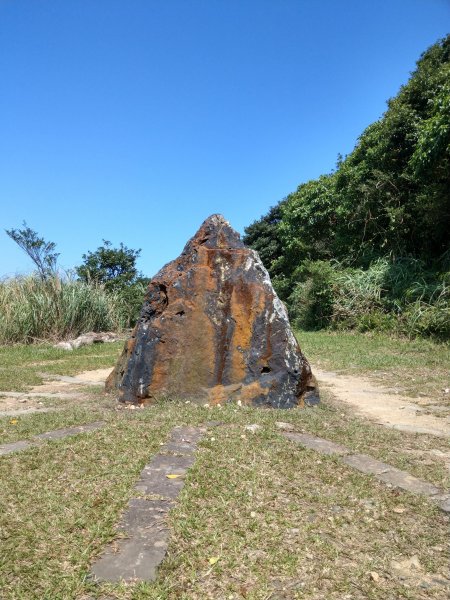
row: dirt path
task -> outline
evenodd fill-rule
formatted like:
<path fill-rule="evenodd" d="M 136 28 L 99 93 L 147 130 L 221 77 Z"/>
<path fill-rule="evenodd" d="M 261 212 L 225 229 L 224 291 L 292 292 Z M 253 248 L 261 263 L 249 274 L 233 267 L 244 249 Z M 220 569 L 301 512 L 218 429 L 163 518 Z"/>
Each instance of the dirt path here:
<path fill-rule="evenodd" d="M 358 414 L 368 417 L 385 426 L 404 431 L 430 434 L 441 437 L 450 437 L 450 419 L 448 415 L 448 407 L 430 404 L 430 399 L 423 398 L 414 399 L 400 395 L 387 388 L 375 385 L 367 378 L 345 374 L 341 375 L 333 372 L 325 371 L 315 368 L 314 373 L 322 387 L 328 388 L 339 401 L 353 407 Z M 436 414 L 426 414 L 431 412 Z"/>
<path fill-rule="evenodd" d="M 424 433 L 442 437 L 450 437 L 450 420 L 448 407 L 431 404 L 428 398 L 414 399 L 400 395 L 387 388 L 376 385 L 366 378 L 347 374 L 339 374 L 314 368 L 314 372 L 321 387 L 328 388 L 339 401 L 353 407 L 358 414 L 376 421 L 377 423 L 400 430 L 411 432 Z M 111 368 L 86 371 L 73 376 L 49 375 L 42 385 L 35 386 L 28 392 L 0 392 L 0 416 L 14 416 L 56 409 L 46 406 L 48 400 L 76 400 L 84 397 L 83 387 L 87 385 L 102 385 L 109 374 Z M 41 402 L 45 397 L 46 403 Z"/>
<path fill-rule="evenodd" d="M 77 400 L 84 398 L 83 386 L 90 385 L 103 385 L 111 370 L 111 368 L 86 371 L 73 376 L 49 375 L 44 376 L 44 383 L 33 387 L 29 392 L 18 392 L 0 391 L 0 416 L 18 416 L 40 412 L 46 412 L 58 409 L 54 406 L 48 406 L 48 401 Z"/>

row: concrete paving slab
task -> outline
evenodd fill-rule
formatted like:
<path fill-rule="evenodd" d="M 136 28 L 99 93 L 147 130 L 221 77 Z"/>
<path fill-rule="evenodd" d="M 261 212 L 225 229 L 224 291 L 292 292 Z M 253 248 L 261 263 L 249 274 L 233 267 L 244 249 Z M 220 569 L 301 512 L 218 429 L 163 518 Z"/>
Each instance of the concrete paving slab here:
<path fill-rule="evenodd" d="M 170 441 L 173 442 L 185 442 L 195 444 L 197 444 L 204 435 L 204 430 L 200 428 L 197 428 L 189 426 L 181 426 L 179 427 L 175 427 L 172 431 Z"/>
<path fill-rule="evenodd" d="M 383 482 L 410 492 L 430 497 L 440 494 L 441 490 L 429 483 L 415 477 L 406 472 L 374 459 L 368 455 L 359 454 L 344 457 L 342 462 L 364 473 L 371 474 Z"/>
<path fill-rule="evenodd" d="M 60 439 L 71 436 L 96 430 L 104 426 L 105 422 L 100 421 L 89 424 L 60 429 L 51 431 L 36 435 L 33 439 L 42 440 L 53 440 Z"/>
<path fill-rule="evenodd" d="M 27 441 L 18 441 L 12 443 L 0 445 L 0 456 L 5 455 L 16 452 L 19 452 L 33 446 L 33 444 Z"/>
<path fill-rule="evenodd" d="M 346 456 L 343 460 L 344 463 L 366 474 L 379 475 L 387 472 L 394 467 L 388 464 L 377 460 L 367 455 L 361 454 L 353 454 L 349 456 Z"/>
<path fill-rule="evenodd" d="M 147 535 L 150 529 L 154 530 L 158 530 L 165 527 L 165 519 L 173 504 L 172 500 L 147 500 L 143 498 L 134 498 L 129 501 L 127 509 L 124 514 L 117 528 L 126 532 L 130 535 Z"/>
<path fill-rule="evenodd" d="M 169 531 L 166 529 L 152 534 L 152 537 L 137 536 L 127 539 L 120 539 L 115 542 L 114 547 L 108 548 L 99 560 L 92 566 L 92 573 L 97 581 L 118 582 L 122 580 L 129 582 L 134 580 L 147 581 L 152 581 L 156 579 L 158 567 L 164 558 L 166 553 Z"/>
<path fill-rule="evenodd" d="M 164 558 L 167 546 L 169 534 L 165 519 L 172 505 L 170 501 L 153 501 L 137 498 L 130 501 L 118 528 L 126 537 L 117 539 L 93 566 L 92 573 L 97 580 L 115 582 L 122 580 L 130 581 L 138 579 L 143 580 L 155 578 L 157 568 Z"/>
<path fill-rule="evenodd" d="M 349 454 L 349 450 L 345 447 L 341 445 L 319 437 L 309 434 L 288 432 L 284 432 L 282 435 L 287 438 L 302 445 L 307 448 L 312 449 L 326 455 L 338 455 L 340 456 Z"/>
<path fill-rule="evenodd" d="M 175 473 L 184 474 L 189 467 L 193 464 L 195 458 L 190 454 L 176 456 L 161 454 L 157 454 L 151 462 L 151 463 L 144 468 L 142 472 L 143 477 L 148 472 L 161 472 L 165 474 Z"/>
<path fill-rule="evenodd" d="M 440 496 L 437 496 L 433 499 L 437 501 L 439 506 L 441 510 L 445 512 L 450 513 L 450 495 L 444 495 Z"/>
<path fill-rule="evenodd" d="M 193 455 L 185 455 L 179 456 L 158 454 L 154 458 L 143 470 L 140 478 L 136 485 L 136 489 L 143 493 L 157 495 L 166 498 L 172 499 L 176 498 L 184 485 L 183 476 L 194 461 Z M 176 475 L 179 477 L 173 478 L 167 477 L 171 475 Z"/>
<path fill-rule="evenodd" d="M 169 441 L 160 448 L 160 453 L 168 453 L 188 455 L 195 452 L 197 442 L 203 437 L 204 433 L 203 429 L 187 426 L 183 426 L 174 428 L 171 434 L 171 437 Z M 213 425 L 208 426 L 215 426 L 222 423 L 216 421 Z"/>
<path fill-rule="evenodd" d="M 185 455 L 189 454 L 193 454 L 195 451 L 195 447 L 191 443 L 181 442 L 169 442 L 159 449 L 161 453 L 169 453 Z"/>
<path fill-rule="evenodd" d="M 99 429 L 105 425 L 105 422 L 99 421 L 88 424 L 55 430 L 36 435 L 30 440 L 24 440 L 2 445 L 0 447 L 0 456 L 9 454 L 15 452 L 19 452 L 40 445 L 41 441 L 49 440 L 51 441 L 61 439 L 72 436 L 93 431 Z"/>
<path fill-rule="evenodd" d="M 428 482 L 419 479 L 399 469 L 391 468 L 391 470 L 376 476 L 382 481 L 395 487 L 398 487 L 415 494 L 428 496 L 429 498 L 439 494 L 442 491 L 432 484 Z"/>

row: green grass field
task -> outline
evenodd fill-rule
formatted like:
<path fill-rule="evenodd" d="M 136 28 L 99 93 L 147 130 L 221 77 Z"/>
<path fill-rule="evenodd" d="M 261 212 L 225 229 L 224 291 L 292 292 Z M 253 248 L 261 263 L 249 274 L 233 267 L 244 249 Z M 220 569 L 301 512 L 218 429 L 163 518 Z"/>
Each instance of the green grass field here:
<path fill-rule="evenodd" d="M 397 383 L 403 388 L 406 394 L 414 397 L 420 394 L 432 396 L 441 395 L 444 388 L 450 387 L 450 345 L 423 339 L 408 340 L 381 334 L 364 334 L 348 332 L 332 332 L 320 331 L 316 332 L 302 331 L 297 334 L 302 348 L 312 365 L 344 373 L 363 374 L 389 387 Z"/>
<path fill-rule="evenodd" d="M 437 461 L 425 461 L 407 450 L 449 450 L 445 440 L 386 429 L 359 418 L 324 396 L 320 408 L 286 411 L 259 410 L 234 406 L 213 409 L 175 401 L 161 402 L 145 410 L 117 410 L 116 403 L 99 388 L 87 388 L 85 398 L 76 404 L 61 401 L 61 411 L 0 419 L 0 443 L 29 438 L 46 430 L 103 419 L 107 425 L 99 431 L 47 443 L 21 453 L 0 458 L 1 485 L 0 492 L 0 597 L 5 599 L 84 600 L 93 599 L 158 600 L 235 599 L 259 600 L 292 599 L 447 599 L 447 591 L 440 582 L 447 570 L 448 517 L 426 499 L 389 488 L 329 458 L 301 448 L 279 435 L 275 421 L 289 421 L 298 430 L 313 433 L 382 459 L 440 486 L 448 485 L 448 471 Z M 154 584 L 96 586 L 87 578 L 90 562 L 115 535 L 114 528 L 128 499 L 136 495 L 133 484 L 175 425 L 185 424 L 200 425 L 212 420 L 222 421 L 223 426 L 211 428 L 199 447 L 196 462 L 186 477 L 186 484 L 170 516 L 171 536 L 168 555 Z M 424 364 L 423 346 L 381 338 L 315 333 L 300 334 L 302 346 L 312 363 L 325 368 L 377 373 L 381 365 L 367 356 L 391 355 L 380 369 L 393 374 L 401 362 L 402 373 L 413 373 L 416 363 Z M 40 380 L 39 371 L 66 374 L 113 365 L 122 344 L 105 344 L 66 353 L 42 346 L 2 348 L 2 389 L 21 389 Z M 399 579 L 391 563 L 416 555 L 421 565 L 417 580 Z M 442 346 L 427 345 L 426 364 L 444 370 L 446 358 Z M 245 430 L 246 424 L 259 423 L 263 428 L 254 434 Z M 392 358 L 395 347 L 399 347 L 399 362 Z M 212 566 L 209 558 L 220 557 Z"/>

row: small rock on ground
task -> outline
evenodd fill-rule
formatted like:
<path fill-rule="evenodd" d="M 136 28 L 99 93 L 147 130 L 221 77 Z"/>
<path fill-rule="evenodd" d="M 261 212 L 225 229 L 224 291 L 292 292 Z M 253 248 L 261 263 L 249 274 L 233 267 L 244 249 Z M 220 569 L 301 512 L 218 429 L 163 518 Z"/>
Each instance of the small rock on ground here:
<path fill-rule="evenodd" d="M 112 332 L 88 332 L 72 340 L 62 341 L 58 343 L 53 346 L 55 348 L 71 351 L 71 350 L 79 348 L 86 345 L 90 345 L 96 343 L 105 343 L 118 341 L 121 337 L 117 334 Z"/>

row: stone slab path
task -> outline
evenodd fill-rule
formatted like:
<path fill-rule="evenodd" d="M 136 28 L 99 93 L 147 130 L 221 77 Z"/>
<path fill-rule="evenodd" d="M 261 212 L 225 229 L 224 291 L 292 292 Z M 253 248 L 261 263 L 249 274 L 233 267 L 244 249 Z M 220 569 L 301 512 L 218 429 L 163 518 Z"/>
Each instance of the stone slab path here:
<path fill-rule="evenodd" d="M 418 404 L 425 399 L 415 401 L 414 399 L 394 393 L 390 389 L 375 385 L 368 379 L 363 377 L 350 375 L 342 375 L 332 372 L 321 370 L 316 367 L 314 373 L 318 380 L 320 386 L 328 387 L 338 400 L 355 408 L 358 412 L 382 425 L 403 431 L 428 434 L 443 437 L 450 437 L 450 418 L 446 416 L 438 416 L 422 413 L 432 410 L 437 413 L 445 413 L 449 407 L 429 405 L 423 407 Z"/>
<path fill-rule="evenodd" d="M 281 434 L 294 442 L 325 455 L 339 457 L 347 465 L 363 473 L 372 475 L 380 481 L 389 485 L 415 494 L 424 495 L 438 504 L 439 508 L 445 512 L 450 512 L 450 493 L 438 488 L 431 484 L 415 477 L 406 472 L 363 454 L 353 454 L 350 449 L 325 439 L 309 434 L 285 432 Z"/>
<path fill-rule="evenodd" d="M 135 487 L 145 497 L 138 497 L 130 500 L 118 526 L 118 530 L 123 536 L 113 541 L 93 565 L 91 572 L 96 581 L 116 582 L 121 581 L 152 581 L 156 579 L 158 568 L 165 556 L 168 544 L 169 534 L 166 518 L 184 484 L 183 477 L 195 461 L 195 452 L 198 441 L 205 435 L 206 429 L 185 426 L 175 428 L 166 444 L 161 447 L 160 451 L 143 470 Z"/>
<path fill-rule="evenodd" d="M 97 430 L 103 427 L 105 423 L 101 421 L 97 421 L 89 424 L 65 428 L 51 431 L 36 435 L 30 440 L 22 440 L 6 444 L 0 445 L 0 456 L 7 455 L 15 452 L 19 452 L 39 445 L 44 441 L 50 440 L 50 441 L 93 431 Z"/>

